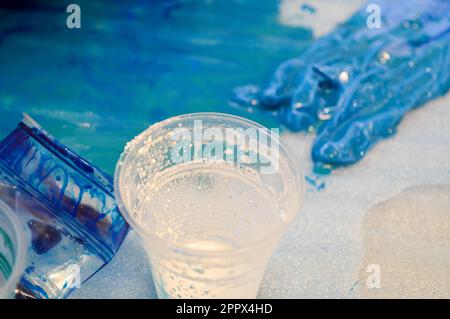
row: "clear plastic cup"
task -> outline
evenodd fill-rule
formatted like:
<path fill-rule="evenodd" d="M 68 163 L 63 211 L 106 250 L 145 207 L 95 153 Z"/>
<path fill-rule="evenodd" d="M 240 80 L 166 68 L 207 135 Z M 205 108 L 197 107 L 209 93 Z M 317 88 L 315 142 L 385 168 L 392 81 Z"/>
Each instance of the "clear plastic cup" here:
<path fill-rule="evenodd" d="M 24 269 L 27 248 L 25 232 L 22 224 L 15 215 L 11 208 L 1 201 L 0 202 L 0 299 L 11 298 L 15 297 L 15 289 L 23 273 Z"/>
<path fill-rule="evenodd" d="M 279 140 L 277 131 L 269 130 L 254 122 L 234 116 L 216 113 L 195 113 L 171 118 L 150 127 L 128 143 L 117 165 L 115 175 L 115 195 L 121 212 L 132 227 L 137 231 L 148 254 L 158 298 L 255 298 L 268 260 L 288 226 L 300 210 L 304 195 L 304 182 L 297 163 Z"/>

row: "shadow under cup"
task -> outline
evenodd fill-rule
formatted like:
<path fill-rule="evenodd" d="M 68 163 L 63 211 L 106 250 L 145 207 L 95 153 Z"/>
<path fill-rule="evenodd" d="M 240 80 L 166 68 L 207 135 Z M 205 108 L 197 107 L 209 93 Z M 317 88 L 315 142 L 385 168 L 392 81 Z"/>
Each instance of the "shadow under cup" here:
<path fill-rule="evenodd" d="M 127 144 L 117 166 L 115 176 L 115 194 L 120 210 L 126 219 L 138 233 L 149 257 L 156 290 L 159 298 L 255 298 L 268 260 L 288 226 L 299 211 L 303 202 L 304 190 L 303 178 L 296 163 L 284 145 L 280 143 L 277 131 L 268 129 L 254 122 L 230 115 L 215 113 L 198 113 L 175 117 L 153 125 Z"/>
<path fill-rule="evenodd" d="M 15 297 L 15 288 L 22 275 L 24 268 L 26 253 L 26 238 L 23 226 L 9 206 L 7 206 L 4 202 L 0 201 L 0 299 L 11 298 Z"/>

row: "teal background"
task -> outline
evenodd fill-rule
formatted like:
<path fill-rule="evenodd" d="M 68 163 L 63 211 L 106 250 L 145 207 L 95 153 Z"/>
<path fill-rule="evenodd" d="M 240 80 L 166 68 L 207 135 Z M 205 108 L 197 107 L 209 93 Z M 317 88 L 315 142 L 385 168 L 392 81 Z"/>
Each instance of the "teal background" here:
<path fill-rule="evenodd" d="M 78 0 L 81 10 L 81 29 L 67 29 L 66 24 L 68 1 L 21 1 L 0 5 L 0 136 L 3 137 L 16 126 L 21 117 L 21 112 L 27 112 L 54 136 L 85 158 L 111 174 L 125 143 L 154 122 L 179 114 L 203 111 L 213 111 L 231 113 L 248 117 L 270 127 L 279 126 L 273 116 L 236 108 L 228 103 L 231 90 L 236 86 L 251 83 L 259 84 L 266 83 L 276 66 L 285 60 L 301 53 L 312 39 L 310 30 L 282 26 L 277 21 L 278 1 L 245 0 L 85 1 Z"/>

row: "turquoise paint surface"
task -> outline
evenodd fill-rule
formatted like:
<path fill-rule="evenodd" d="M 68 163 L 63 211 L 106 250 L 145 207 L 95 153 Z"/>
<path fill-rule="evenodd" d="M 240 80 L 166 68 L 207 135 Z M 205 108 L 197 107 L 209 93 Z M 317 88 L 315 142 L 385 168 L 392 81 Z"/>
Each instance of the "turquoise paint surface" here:
<path fill-rule="evenodd" d="M 272 116 L 233 107 L 228 101 L 232 88 L 247 83 L 264 83 L 279 63 L 302 52 L 311 41 L 311 32 L 305 29 L 284 27 L 277 22 L 278 1 L 241 0 L 137 1 L 131 2 L 93 1 L 80 1 L 82 29 L 67 29 L 66 24 L 66 7 L 69 3 L 49 1 L 28 1 L 27 7 L 0 4 L 0 136 L 4 137 L 21 118 L 20 112 L 27 112 L 52 134 L 79 154 L 111 174 L 125 143 L 154 122 L 179 114 L 203 111 L 215 111 L 243 115 L 271 127 L 279 126 L 277 120 Z"/>

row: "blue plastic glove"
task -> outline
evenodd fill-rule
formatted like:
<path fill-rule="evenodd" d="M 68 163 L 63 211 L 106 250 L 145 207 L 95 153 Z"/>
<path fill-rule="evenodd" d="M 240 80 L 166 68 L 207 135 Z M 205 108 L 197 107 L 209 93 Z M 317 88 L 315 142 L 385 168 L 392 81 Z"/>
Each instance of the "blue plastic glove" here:
<path fill-rule="evenodd" d="M 428 0 L 413 0 L 406 6 L 398 1 L 378 1 L 382 15 L 382 27 L 378 29 L 368 29 L 366 6 L 347 22 L 328 35 L 315 41 L 308 50 L 299 57 L 288 61 L 279 66 L 267 88 L 263 91 L 253 85 L 235 89 L 233 99 L 241 104 L 250 103 L 266 109 L 279 109 L 282 123 L 294 131 L 317 129 L 317 133 L 312 152 L 313 161 L 337 166 L 351 164 L 361 159 L 374 143 L 393 134 L 396 127 L 406 112 L 446 92 L 450 86 L 450 1 Z"/>

